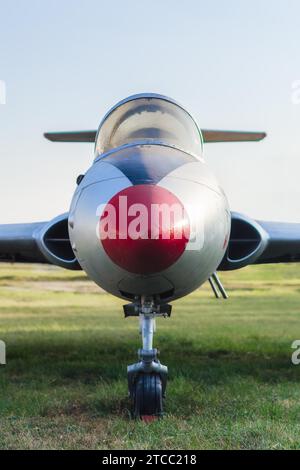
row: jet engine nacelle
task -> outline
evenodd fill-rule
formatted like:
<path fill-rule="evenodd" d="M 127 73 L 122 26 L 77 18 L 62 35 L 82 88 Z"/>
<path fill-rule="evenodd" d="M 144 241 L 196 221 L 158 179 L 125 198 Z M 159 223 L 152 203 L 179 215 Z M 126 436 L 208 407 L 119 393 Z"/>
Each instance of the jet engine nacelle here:
<path fill-rule="evenodd" d="M 38 248 L 40 252 L 48 262 L 66 269 L 75 270 L 81 270 L 80 266 L 72 249 L 69 237 L 68 228 L 68 214 L 63 214 L 44 224 L 35 232 L 34 236 Z"/>
<path fill-rule="evenodd" d="M 161 145 L 134 145 L 116 150 L 96 160 L 79 184 L 72 201 L 69 216 L 69 234 L 73 250 L 79 263 L 92 280 L 107 291 L 122 298 L 129 299 L 142 295 L 156 295 L 165 302 L 188 294 L 205 282 L 216 269 L 224 256 L 228 243 L 230 231 L 230 214 L 226 197 L 204 162 L 174 148 Z M 162 208 L 166 209 L 167 215 L 165 221 Z"/>
<path fill-rule="evenodd" d="M 235 212 L 231 212 L 231 230 L 228 247 L 224 257 L 218 269 L 222 271 L 240 269 L 250 264 L 254 264 L 260 257 L 265 250 L 268 244 L 268 235 L 260 223 L 242 214 Z"/>

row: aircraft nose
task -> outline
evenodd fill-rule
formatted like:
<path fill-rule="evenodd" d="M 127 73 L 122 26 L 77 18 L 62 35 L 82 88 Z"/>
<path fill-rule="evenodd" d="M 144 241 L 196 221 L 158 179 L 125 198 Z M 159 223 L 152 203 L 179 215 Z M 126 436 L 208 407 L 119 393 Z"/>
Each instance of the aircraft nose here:
<path fill-rule="evenodd" d="M 106 205 L 100 218 L 99 227 L 99 236 L 105 252 L 114 263 L 129 272 L 144 275 L 161 272 L 175 263 L 183 253 L 190 237 L 190 229 L 189 220 L 183 205 L 175 195 L 166 189 L 157 185 L 142 184 L 129 187 L 116 194 Z"/>

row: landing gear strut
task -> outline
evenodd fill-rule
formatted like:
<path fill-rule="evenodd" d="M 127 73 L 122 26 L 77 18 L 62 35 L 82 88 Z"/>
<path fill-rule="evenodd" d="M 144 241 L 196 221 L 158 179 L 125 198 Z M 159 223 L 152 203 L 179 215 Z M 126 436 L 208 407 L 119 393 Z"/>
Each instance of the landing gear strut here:
<path fill-rule="evenodd" d="M 171 310 L 171 305 L 155 305 L 153 299 L 142 297 L 141 302 L 124 306 L 125 316 L 139 316 L 140 322 L 140 332 L 142 335 L 142 348 L 138 352 L 139 362 L 135 364 L 129 365 L 127 369 L 129 393 L 132 401 L 133 417 L 142 419 L 146 421 L 162 416 L 163 412 L 163 399 L 165 395 L 168 371 L 167 367 L 161 364 L 158 359 L 158 350 L 153 348 L 153 337 L 155 330 L 156 324 L 155 320 L 157 315 L 164 316 L 170 316 Z"/>

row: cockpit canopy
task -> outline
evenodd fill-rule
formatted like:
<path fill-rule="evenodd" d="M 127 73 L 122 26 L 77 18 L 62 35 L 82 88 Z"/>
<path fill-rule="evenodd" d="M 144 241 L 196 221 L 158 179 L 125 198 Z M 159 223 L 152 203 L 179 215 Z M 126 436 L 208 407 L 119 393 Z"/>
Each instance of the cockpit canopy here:
<path fill-rule="evenodd" d="M 172 146 L 180 149 L 199 157 L 202 155 L 202 138 L 201 133 L 192 117 L 180 106 L 168 98 L 153 94 L 155 95 L 135 95 L 126 99 L 115 106 L 105 117 L 100 125 L 97 135 L 95 145 L 95 149 L 96 157 L 121 146 L 128 144 L 162 144 Z"/>

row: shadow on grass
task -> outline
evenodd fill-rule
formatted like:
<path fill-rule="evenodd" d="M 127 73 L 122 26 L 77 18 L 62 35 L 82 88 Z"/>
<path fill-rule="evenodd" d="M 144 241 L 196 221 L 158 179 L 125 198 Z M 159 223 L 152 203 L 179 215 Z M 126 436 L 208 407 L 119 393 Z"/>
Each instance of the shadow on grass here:
<path fill-rule="evenodd" d="M 1 375 L 0 386 L 4 389 L 9 385 L 11 390 L 17 394 L 20 386 L 28 401 L 32 389 L 48 395 L 40 415 L 51 416 L 58 414 L 73 415 L 86 414 L 100 416 L 114 415 L 128 417 L 130 405 L 126 393 L 126 365 L 137 361 L 136 349 L 138 341 L 129 336 L 120 340 L 114 338 L 96 337 L 86 331 L 82 334 L 66 331 L 62 333 L 56 333 L 41 339 L 40 333 L 24 333 L 21 339 L 9 340 L 7 364 Z M 165 336 L 161 362 L 168 365 L 169 369 L 170 410 L 187 416 L 192 415 L 199 402 L 199 393 L 195 398 L 195 390 L 202 390 L 202 395 L 208 394 L 214 389 L 230 388 L 231 384 L 245 380 L 253 384 L 275 384 L 293 382 L 299 382 L 299 370 L 291 364 L 289 356 L 279 351 L 275 342 L 264 340 L 259 352 L 254 347 L 247 350 L 239 349 L 239 344 L 234 343 L 226 349 L 213 349 L 212 345 L 202 349 L 187 341 Z M 60 394 L 63 389 L 65 399 L 60 401 Z M 52 394 L 56 395 L 56 402 L 53 401 Z"/>
<path fill-rule="evenodd" d="M 137 361 L 137 350 L 138 342 L 129 337 L 127 341 L 110 338 L 98 337 L 97 343 L 91 334 L 92 340 L 87 340 L 89 332 L 85 331 L 83 335 L 76 336 L 73 332 L 55 333 L 51 339 L 45 335 L 45 339 L 33 338 L 31 333 L 22 333 L 22 338 L 14 341 L 8 340 L 8 350 L 7 365 L 3 373 L 14 381 L 30 379 L 35 377 L 40 380 L 44 375 L 48 381 L 55 380 L 64 383 L 70 381 L 79 381 L 86 384 L 92 384 L 100 380 L 108 383 L 113 380 L 119 380 L 125 378 L 126 365 Z M 290 350 L 285 354 L 280 351 L 276 342 L 264 339 L 259 351 L 250 345 L 239 350 L 239 344 L 229 344 L 227 349 L 213 349 L 212 345 L 200 347 L 183 340 L 164 337 L 163 348 L 160 360 L 169 366 L 171 379 L 180 376 L 194 381 L 204 382 L 210 385 L 220 385 L 225 382 L 230 382 L 234 376 L 250 376 L 258 381 L 269 382 L 299 381 L 299 371 L 291 362 Z"/>

